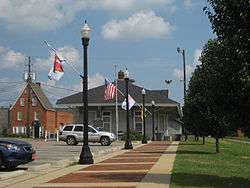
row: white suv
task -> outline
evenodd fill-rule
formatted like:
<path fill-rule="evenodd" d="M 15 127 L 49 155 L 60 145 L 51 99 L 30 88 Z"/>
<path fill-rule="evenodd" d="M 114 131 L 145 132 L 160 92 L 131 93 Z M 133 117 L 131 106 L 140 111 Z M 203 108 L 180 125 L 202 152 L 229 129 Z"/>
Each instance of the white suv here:
<path fill-rule="evenodd" d="M 68 145 L 76 145 L 80 142 L 83 142 L 83 125 L 81 124 L 68 124 L 63 127 L 62 132 L 61 130 L 59 134 L 59 138 L 61 141 L 65 141 Z M 116 137 L 113 133 L 101 131 L 99 131 L 92 126 L 89 125 L 88 128 L 88 141 L 91 142 L 98 142 L 102 144 L 100 145 L 106 146 L 110 145 L 116 138 Z"/>

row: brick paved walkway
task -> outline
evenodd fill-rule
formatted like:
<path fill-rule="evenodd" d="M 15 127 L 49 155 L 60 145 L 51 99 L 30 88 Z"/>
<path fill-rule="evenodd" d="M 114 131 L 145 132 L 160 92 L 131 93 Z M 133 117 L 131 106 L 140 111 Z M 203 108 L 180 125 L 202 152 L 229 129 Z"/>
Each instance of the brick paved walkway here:
<path fill-rule="evenodd" d="M 95 188 L 112 188 L 116 187 L 125 188 L 135 188 L 145 177 L 153 167 L 157 166 L 156 163 L 160 161 L 165 154 L 164 153 L 168 148 L 170 144 L 169 142 L 152 142 L 152 143 L 139 147 L 133 150 L 129 150 L 121 154 L 105 160 L 99 163 L 95 164 L 89 166 L 60 177 L 47 182 L 39 186 L 39 188 L 52 187 L 58 187 L 62 188 L 67 187 L 80 187 L 84 188 L 88 187 Z M 164 173 L 160 173 L 159 176 L 165 175 Z M 165 165 L 159 164 L 163 167 Z"/>

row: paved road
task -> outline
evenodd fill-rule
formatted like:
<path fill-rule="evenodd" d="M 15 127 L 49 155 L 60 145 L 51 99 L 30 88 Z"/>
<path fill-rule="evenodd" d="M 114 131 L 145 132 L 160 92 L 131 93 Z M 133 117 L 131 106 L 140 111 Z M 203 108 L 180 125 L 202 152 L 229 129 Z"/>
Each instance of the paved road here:
<path fill-rule="evenodd" d="M 42 165 L 50 165 L 46 167 L 49 168 L 55 168 L 59 167 L 60 168 L 61 163 L 57 163 L 61 161 L 67 159 L 72 163 L 78 161 L 82 147 L 82 143 L 79 144 L 75 146 L 68 146 L 65 142 L 61 142 L 51 141 L 45 142 L 44 140 L 22 139 L 23 140 L 29 142 L 33 146 L 36 151 L 36 153 L 37 159 L 34 161 L 27 164 L 18 166 L 16 169 L 12 170 L 1 169 L 0 172 L 0 184 L 2 183 L 1 180 L 6 175 L 12 177 L 11 173 L 18 173 L 23 171 L 27 172 L 31 170 L 33 172 L 35 167 L 38 174 Z M 115 141 L 109 146 L 102 146 L 98 143 L 90 143 L 89 145 L 93 155 L 93 157 L 97 157 L 100 156 L 105 155 L 112 152 L 116 150 L 120 150 L 124 146 L 124 142 L 122 141 Z M 66 163 L 62 163 L 63 165 Z"/>
<path fill-rule="evenodd" d="M 76 160 L 79 156 L 82 148 L 82 143 L 79 144 L 75 146 L 68 146 L 65 142 L 61 142 L 51 141 L 45 142 L 42 140 L 27 140 L 28 142 L 32 144 L 32 145 L 36 151 L 37 160 L 28 164 L 28 165 L 39 164 L 48 163 L 52 163 L 59 160 L 64 159 Z M 90 143 L 89 145 L 93 155 L 97 155 L 101 153 L 109 152 L 115 149 L 122 148 L 124 144 L 124 142 L 120 141 L 115 141 L 109 146 L 101 146 L 101 144 L 97 143 Z"/>
<path fill-rule="evenodd" d="M 47 174 L 49 177 L 54 174 L 61 172 L 65 168 L 64 163 L 58 165 L 52 165 L 57 162 L 58 162 L 62 159 L 73 159 L 73 161 L 78 161 L 82 146 L 82 144 L 75 146 L 69 146 L 62 142 L 51 141 L 45 142 L 43 140 L 39 140 L 25 139 L 30 143 L 31 143 L 36 150 L 38 159 L 36 161 L 20 166 L 14 170 L 3 170 L 5 169 L 0 170 L 0 188 L 4 187 L 15 186 L 19 186 L 19 184 L 30 180 L 35 178 L 35 179 Z M 119 152 L 124 146 L 124 141 L 115 141 L 109 146 L 102 146 L 98 143 L 94 144 L 90 143 L 90 148 L 93 154 L 95 162 L 101 159 L 113 154 L 113 152 Z M 141 142 L 135 142 L 133 146 L 140 145 Z M 42 166 L 48 164 L 52 164 L 44 168 L 39 168 Z M 75 166 L 75 165 L 67 167 L 70 168 Z M 26 187 L 25 185 L 20 187 Z"/>

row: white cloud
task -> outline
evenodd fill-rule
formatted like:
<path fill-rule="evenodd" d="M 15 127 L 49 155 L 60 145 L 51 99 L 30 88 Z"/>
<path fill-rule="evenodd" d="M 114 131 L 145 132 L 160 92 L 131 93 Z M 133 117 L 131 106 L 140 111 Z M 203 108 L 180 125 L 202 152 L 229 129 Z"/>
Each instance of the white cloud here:
<path fill-rule="evenodd" d="M 200 49 L 196 49 L 194 52 L 194 56 L 193 54 L 194 58 L 194 64 L 196 65 L 200 65 L 201 63 L 199 59 L 201 56 L 202 50 Z"/>
<path fill-rule="evenodd" d="M 165 21 L 162 17 L 157 16 L 153 11 L 142 11 L 140 12 L 132 15 L 132 16 L 125 20 L 113 20 L 105 24 L 102 29 L 102 34 L 105 39 L 114 40 L 132 39 L 139 40 L 147 38 L 164 38 L 168 36 L 174 29 L 174 28 L 170 23 Z"/>
<path fill-rule="evenodd" d="M 19 64 L 24 65 L 25 59 L 25 55 L 19 52 L 16 52 L 13 50 L 0 46 L 0 68 L 4 69 L 11 68 L 19 67 L 21 65 Z"/>
<path fill-rule="evenodd" d="M 88 83 L 89 81 L 88 85 L 90 89 L 93 88 L 97 87 L 104 84 L 104 78 L 105 80 L 104 76 L 99 73 L 97 73 L 95 74 L 89 78 Z"/>
<path fill-rule="evenodd" d="M 79 0 L 75 1 L 67 0 L 45 0 L 41 1 L 31 0 L 25 0 L 21 1 L 17 0 L 9 1 L 11 0 L 1 0 L 0 13 L 0 22 L 3 27 L 9 31 L 13 32 L 17 31 L 34 32 L 50 31 L 55 30 L 66 24 L 71 22 L 79 11 L 83 11 L 87 9 L 98 9 L 105 10 L 109 12 L 127 12 L 133 10 L 144 9 L 150 7 L 171 7 L 174 1 L 175 0 Z"/>
<path fill-rule="evenodd" d="M 97 87 L 104 84 L 104 79 L 105 79 L 103 75 L 99 73 L 97 73 L 91 76 L 89 76 L 88 81 L 88 87 L 89 89 Z M 73 90 L 82 91 L 82 80 L 81 82 L 72 86 L 72 88 Z"/>
<path fill-rule="evenodd" d="M 199 59 L 201 55 L 202 50 L 200 49 L 196 49 L 193 54 L 193 62 L 192 64 L 186 65 L 186 78 L 190 78 L 197 65 L 199 65 L 202 63 L 199 60 Z M 178 79 L 179 80 L 183 80 L 183 69 L 175 68 L 173 73 L 174 77 Z"/>
<path fill-rule="evenodd" d="M 184 5 L 186 9 L 189 9 L 193 7 L 193 1 L 191 0 L 184 0 Z"/>
<path fill-rule="evenodd" d="M 58 56 L 62 59 L 68 60 L 67 61 L 68 64 L 72 64 L 74 67 L 78 67 L 79 65 L 80 59 L 80 55 L 78 50 L 71 46 L 68 45 L 61 47 L 57 49 Z M 50 54 L 47 59 L 40 58 L 36 58 L 34 63 L 37 68 L 39 68 L 39 70 L 49 70 L 51 67 L 54 59 L 54 55 L 52 54 Z"/>

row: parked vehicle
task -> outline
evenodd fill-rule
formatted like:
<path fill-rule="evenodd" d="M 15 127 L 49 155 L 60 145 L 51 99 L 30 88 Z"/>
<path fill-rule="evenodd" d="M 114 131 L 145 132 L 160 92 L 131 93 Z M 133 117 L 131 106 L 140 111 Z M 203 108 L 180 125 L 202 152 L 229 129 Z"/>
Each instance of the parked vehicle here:
<path fill-rule="evenodd" d="M 64 126 L 62 131 L 60 131 L 59 136 L 59 140 L 64 141 L 69 145 L 76 145 L 80 142 L 83 142 L 83 125 L 81 124 L 70 124 Z M 116 138 L 116 137 L 113 133 L 101 131 L 99 131 L 92 126 L 89 125 L 88 128 L 88 141 L 91 142 L 98 142 L 102 144 L 100 145 L 106 146 L 110 145 Z"/>
<path fill-rule="evenodd" d="M 6 168 L 16 168 L 18 165 L 25 164 L 34 160 L 35 160 L 35 151 L 32 147 L 32 145 L 26 142 L 19 140 L 3 138 L 0 138 L 0 167 L 4 166 Z"/>

